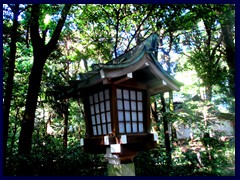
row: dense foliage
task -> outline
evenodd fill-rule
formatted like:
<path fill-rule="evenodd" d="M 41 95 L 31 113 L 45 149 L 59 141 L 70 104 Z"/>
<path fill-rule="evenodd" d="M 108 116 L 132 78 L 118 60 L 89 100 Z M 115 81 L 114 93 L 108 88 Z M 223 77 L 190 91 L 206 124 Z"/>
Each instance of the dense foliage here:
<path fill-rule="evenodd" d="M 202 136 L 211 132 L 213 123 L 217 120 L 235 121 L 235 6 L 230 4 L 129 4 L 75 4 L 71 5 L 53 4 L 3 4 L 3 57 L 4 119 L 4 174 L 9 175 L 48 175 L 106 175 L 106 168 L 107 162 L 102 155 L 94 155 L 84 153 L 79 141 L 85 134 L 84 112 L 82 102 L 71 99 L 56 101 L 51 94 L 60 87 L 68 85 L 68 81 L 78 79 L 80 73 L 90 71 L 93 63 L 105 63 L 125 52 L 141 42 L 152 33 L 158 33 L 159 40 L 158 58 L 164 69 L 184 84 L 180 92 L 166 93 L 152 97 L 152 124 L 159 136 L 159 143 L 158 147 L 148 152 L 143 152 L 134 158 L 136 170 L 136 175 L 234 175 L 235 165 L 235 151 L 234 136 L 225 141 L 218 140 L 225 134 L 219 134 L 212 138 Z M 188 125 L 194 130 L 195 140 L 186 139 L 180 142 L 172 133 L 170 137 L 164 133 L 166 125 L 174 132 L 174 126 L 183 124 Z M 180 107 L 174 106 L 174 102 L 180 102 Z M 181 109 L 180 114 L 172 108 Z M 202 157 L 199 164 L 199 153 Z M 165 143 L 167 137 L 169 144 Z"/>

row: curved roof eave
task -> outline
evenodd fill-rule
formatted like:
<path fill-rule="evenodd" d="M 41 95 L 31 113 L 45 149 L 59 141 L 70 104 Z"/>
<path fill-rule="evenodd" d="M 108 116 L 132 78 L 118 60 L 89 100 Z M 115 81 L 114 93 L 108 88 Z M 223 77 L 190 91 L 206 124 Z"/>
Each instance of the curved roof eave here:
<path fill-rule="evenodd" d="M 154 69 L 155 75 L 159 78 L 160 78 L 165 81 L 168 85 L 169 86 L 170 86 L 172 90 L 179 91 L 180 91 L 180 86 L 183 86 L 184 84 L 180 82 L 175 79 L 165 71 L 158 61 L 156 60 L 155 56 L 151 53 L 149 53 L 151 57 L 152 61 L 153 59 L 152 63 L 150 60 L 149 64 L 152 69 Z M 154 66 L 157 68 L 156 70 L 154 67 Z"/>
<path fill-rule="evenodd" d="M 147 52 L 157 48 L 158 36 L 156 33 L 152 33 L 154 34 L 149 35 L 144 41 L 139 44 L 118 57 L 112 60 L 105 64 L 98 64 L 100 70 L 101 69 L 117 69 L 126 67 L 134 64 L 138 62 L 141 57 Z"/>
<path fill-rule="evenodd" d="M 153 54 L 153 50 L 155 52 L 158 44 L 158 34 L 152 34 L 138 45 L 134 47 L 127 52 L 109 62 L 105 64 L 96 64 L 94 69 L 95 73 L 86 73 L 86 77 L 81 81 L 75 83 L 69 87 L 67 91 L 63 94 L 67 96 L 67 97 L 71 96 L 75 93 L 79 92 L 80 89 L 83 89 L 91 86 L 101 82 L 106 78 L 112 78 L 119 77 L 138 70 L 143 68 L 147 66 L 151 69 L 151 71 L 159 80 L 163 80 L 167 83 L 166 86 L 168 86 L 170 90 L 174 90 L 178 91 L 183 84 L 179 82 L 166 72 Z M 159 89 L 154 92 L 159 92 Z"/>

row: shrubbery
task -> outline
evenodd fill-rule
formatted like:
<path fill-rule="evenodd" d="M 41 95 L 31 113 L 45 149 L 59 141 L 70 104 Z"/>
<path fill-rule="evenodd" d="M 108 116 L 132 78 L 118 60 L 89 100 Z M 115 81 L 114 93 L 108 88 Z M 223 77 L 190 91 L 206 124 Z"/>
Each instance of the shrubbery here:
<path fill-rule="evenodd" d="M 199 167 L 196 153 L 193 150 L 183 151 L 181 146 L 172 147 L 172 164 L 168 167 L 165 148 L 161 147 L 160 145 L 154 149 L 147 152 L 139 153 L 134 159 L 136 176 L 225 176 L 234 175 L 235 165 L 235 146 L 231 141 L 227 141 L 218 146 L 215 147 L 210 150 L 211 156 L 211 161 L 206 150 L 200 151 L 203 166 Z M 106 176 L 107 169 L 107 162 L 102 155 L 96 155 L 84 153 L 82 147 L 79 146 L 78 141 L 67 148 L 63 147 L 62 142 L 58 139 L 48 135 L 41 144 L 35 145 L 33 146 L 31 158 L 29 160 L 31 167 L 32 175 L 37 176 Z M 16 175 L 16 170 L 18 162 L 17 154 L 8 159 L 8 175 Z"/>

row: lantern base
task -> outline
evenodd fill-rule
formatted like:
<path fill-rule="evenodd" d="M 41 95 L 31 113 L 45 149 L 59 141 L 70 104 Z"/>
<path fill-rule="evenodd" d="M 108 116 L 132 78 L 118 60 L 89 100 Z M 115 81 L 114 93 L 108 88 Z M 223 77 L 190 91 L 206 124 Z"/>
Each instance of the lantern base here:
<path fill-rule="evenodd" d="M 108 176 L 135 176 L 135 168 L 134 163 L 130 163 L 126 164 L 108 164 L 107 167 L 107 172 Z"/>
<path fill-rule="evenodd" d="M 147 134 L 130 134 L 126 135 L 126 142 L 128 143 L 120 144 L 120 145 L 121 152 L 119 153 L 124 155 L 130 153 L 136 153 L 152 149 L 157 146 L 157 139 L 156 139 L 154 134 L 150 133 L 145 133 Z M 84 139 L 84 143 L 82 143 L 84 146 L 84 152 L 89 153 L 93 153 L 102 154 L 106 152 L 106 148 L 109 148 L 111 145 L 118 144 L 117 140 L 116 142 L 117 137 L 113 136 L 109 136 L 107 145 L 105 142 L 104 144 L 104 137 L 89 137 Z M 115 148 L 116 150 L 118 149 L 116 148 Z M 120 152 L 115 152 L 118 153 Z"/>

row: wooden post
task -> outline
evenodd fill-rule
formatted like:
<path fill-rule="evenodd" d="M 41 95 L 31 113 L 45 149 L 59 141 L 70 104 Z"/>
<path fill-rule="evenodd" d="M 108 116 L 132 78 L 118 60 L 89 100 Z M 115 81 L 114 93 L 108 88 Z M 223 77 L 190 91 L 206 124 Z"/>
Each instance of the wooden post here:
<path fill-rule="evenodd" d="M 107 148 L 106 151 L 106 153 L 104 157 L 108 160 L 107 171 L 107 175 L 110 176 L 135 176 L 135 169 L 134 162 L 130 161 L 132 162 L 125 163 L 121 163 L 121 159 L 118 155 L 114 154 L 112 154 L 110 148 Z M 116 151 L 118 149 L 117 147 Z"/>
<path fill-rule="evenodd" d="M 135 168 L 134 163 L 122 164 L 110 164 L 110 162 L 107 166 L 107 175 L 110 176 L 135 176 Z"/>

